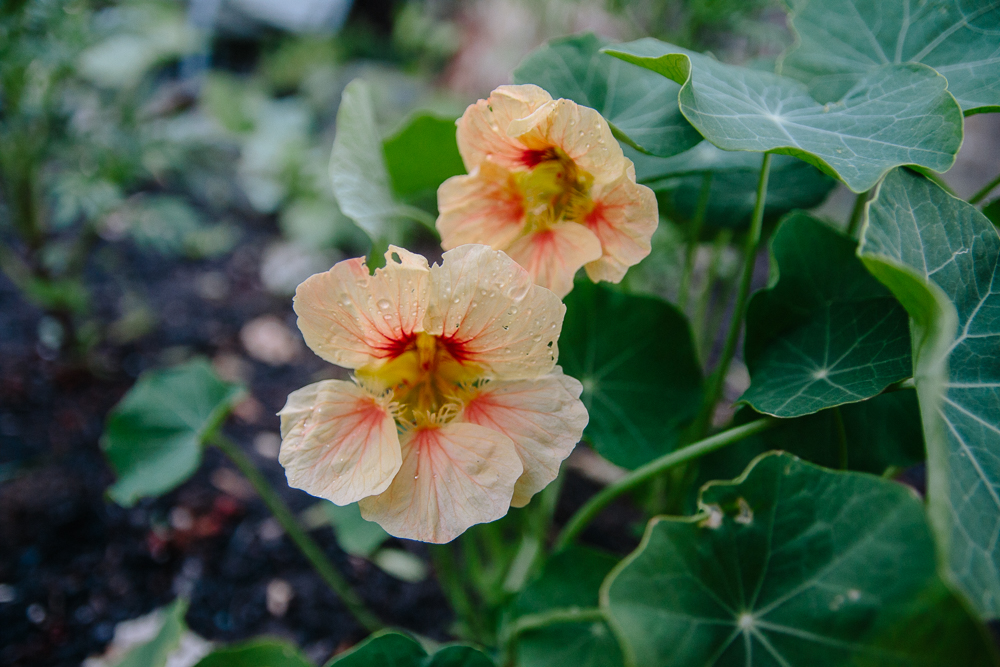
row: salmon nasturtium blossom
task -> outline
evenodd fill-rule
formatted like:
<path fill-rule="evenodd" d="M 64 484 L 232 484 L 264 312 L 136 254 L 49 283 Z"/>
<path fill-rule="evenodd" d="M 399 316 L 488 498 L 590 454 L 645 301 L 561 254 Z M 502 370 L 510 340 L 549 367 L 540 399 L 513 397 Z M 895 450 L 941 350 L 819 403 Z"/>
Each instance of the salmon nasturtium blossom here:
<path fill-rule="evenodd" d="M 650 240 L 659 222 L 655 197 L 650 189 L 636 183 L 634 164 L 626 158 L 603 117 L 596 111 L 565 99 L 555 100 L 540 87 L 531 84 L 501 86 L 486 99 L 471 105 L 457 123 L 458 148 L 469 174 L 450 178 L 438 188 L 439 217 L 436 224 L 445 250 L 469 243 L 483 243 L 503 251 L 529 271 L 536 283 L 563 297 L 572 289 L 574 274 L 583 266 L 592 281 L 620 282 L 628 269 L 650 253 Z"/>
<path fill-rule="evenodd" d="M 465 245 L 446 252 L 440 265 L 429 266 L 425 258 L 395 246 L 388 249 L 386 266 L 370 275 L 362 257 L 344 261 L 298 285 L 293 306 L 308 347 L 328 362 L 354 370 L 352 381 L 324 380 L 293 392 L 280 413 L 282 440 L 279 458 L 290 485 L 343 506 L 358 501 L 363 518 L 377 522 L 393 536 L 438 543 L 449 542 L 473 524 L 497 520 L 512 506 L 521 507 L 556 477 L 560 466 L 581 437 L 589 416 L 580 398 L 582 385 L 555 365 L 565 307 L 551 291 L 534 285 L 528 273 L 503 253 L 482 245 Z"/>

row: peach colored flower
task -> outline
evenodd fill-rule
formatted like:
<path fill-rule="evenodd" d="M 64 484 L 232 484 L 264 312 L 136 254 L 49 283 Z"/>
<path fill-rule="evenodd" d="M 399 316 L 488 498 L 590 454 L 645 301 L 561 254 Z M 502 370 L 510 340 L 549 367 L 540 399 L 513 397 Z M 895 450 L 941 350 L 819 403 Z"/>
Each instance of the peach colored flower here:
<path fill-rule="evenodd" d="M 450 541 L 472 525 L 504 517 L 510 506 L 522 506 L 557 476 L 560 464 L 579 440 L 588 418 L 578 381 L 563 374 L 555 361 L 565 307 L 551 291 L 534 285 L 528 273 L 505 254 L 481 245 L 464 245 L 446 252 L 440 265 L 429 266 L 425 258 L 393 246 L 386 254 L 387 264 L 371 276 L 362 258 L 342 261 L 327 272 L 310 277 L 297 288 L 294 305 L 306 344 L 324 360 L 355 370 L 353 381 L 325 380 L 292 392 L 280 414 L 282 442 L 279 459 L 291 485 L 340 505 L 359 502 L 362 514 L 395 536 L 437 543 Z"/>
<path fill-rule="evenodd" d="M 583 266 L 591 280 L 619 282 L 629 268 L 649 254 L 651 237 L 658 223 L 656 200 L 651 189 L 637 184 L 633 164 L 626 158 L 600 113 L 565 99 L 553 100 L 549 94 L 533 84 L 498 87 L 488 98 L 470 106 L 457 124 L 458 146 L 469 175 L 455 176 L 444 182 L 438 190 L 439 217 L 436 224 L 445 250 L 469 243 L 482 243 L 503 251 L 529 271 L 536 283 L 564 297 L 572 288 L 574 274 Z"/>

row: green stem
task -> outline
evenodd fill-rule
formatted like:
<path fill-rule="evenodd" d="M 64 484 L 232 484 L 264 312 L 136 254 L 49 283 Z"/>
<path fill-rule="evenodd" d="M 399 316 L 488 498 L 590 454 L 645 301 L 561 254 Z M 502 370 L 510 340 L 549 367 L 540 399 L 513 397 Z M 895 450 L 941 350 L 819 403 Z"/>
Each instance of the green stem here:
<path fill-rule="evenodd" d="M 376 615 L 368 609 L 362 600 L 337 570 L 316 542 L 305 532 L 292 512 L 262 474 L 236 444 L 220 433 L 216 433 L 211 438 L 210 442 L 225 454 L 248 480 L 292 540 L 313 566 L 332 591 L 336 593 L 347 608 L 361 625 L 371 632 L 381 629 L 385 626 Z"/>
<path fill-rule="evenodd" d="M 708 354 L 712 342 L 706 342 L 707 335 L 705 322 L 718 276 L 722 256 L 731 239 L 732 234 L 730 230 L 724 229 L 718 235 L 713 246 L 712 253 L 699 301 L 696 307 L 692 323 L 692 329 L 695 334 L 698 347 L 699 358 L 704 362 Z"/>
<path fill-rule="evenodd" d="M 995 178 L 988 183 L 980 190 L 971 197 L 969 198 L 968 202 L 973 205 L 977 204 L 981 201 L 995 188 L 1000 184 L 1000 173 Z"/>
<path fill-rule="evenodd" d="M 484 632 L 480 622 L 480 616 L 466 586 L 461 579 L 457 563 L 454 556 L 454 543 L 447 544 L 428 544 L 429 550 L 439 584 L 452 606 L 457 616 L 465 626 L 466 632 L 469 638 L 481 643 Z"/>
<path fill-rule="evenodd" d="M 703 178 L 695 215 L 689 224 L 685 263 L 678 295 L 678 307 L 682 312 L 686 310 L 689 295 L 690 283 L 694 268 L 696 252 L 699 244 L 700 231 L 705 219 L 711 192 L 712 172 L 705 172 Z"/>
<path fill-rule="evenodd" d="M 847 236 L 855 237 L 863 216 L 865 205 L 868 201 L 870 190 L 857 195 L 855 201 L 846 231 Z"/>
<path fill-rule="evenodd" d="M 763 159 L 756 195 L 756 201 L 752 217 L 750 230 L 747 235 L 744 251 L 744 265 L 730 325 L 718 365 L 709 380 L 709 387 L 700 413 L 692 432 L 695 438 L 702 437 L 707 433 L 716 404 L 719 400 L 727 373 L 738 343 L 752 281 L 754 267 L 760 240 L 772 154 L 766 153 Z"/>
<path fill-rule="evenodd" d="M 838 468 L 841 470 L 847 470 L 849 461 L 848 445 L 846 428 L 840 408 L 838 406 L 833 408 L 833 413 L 838 439 Z"/>
<path fill-rule="evenodd" d="M 674 466 L 688 462 L 768 429 L 779 421 L 768 416 L 749 423 L 732 428 L 681 448 L 658 458 L 638 468 L 589 499 L 571 518 L 558 537 L 554 550 L 557 551 L 568 546 L 597 515 L 608 505 L 617 498 Z"/>
<path fill-rule="evenodd" d="M 556 625 L 571 623 L 602 621 L 606 618 L 603 610 L 596 608 L 587 608 L 570 607 L 559 608 L 520 617 L 507 628 L 501 640 L 503 660 L 501 664 L 507 667 L 516 664 L 516 648 L 517 638 L 525 632 L 542 629 Z"/>

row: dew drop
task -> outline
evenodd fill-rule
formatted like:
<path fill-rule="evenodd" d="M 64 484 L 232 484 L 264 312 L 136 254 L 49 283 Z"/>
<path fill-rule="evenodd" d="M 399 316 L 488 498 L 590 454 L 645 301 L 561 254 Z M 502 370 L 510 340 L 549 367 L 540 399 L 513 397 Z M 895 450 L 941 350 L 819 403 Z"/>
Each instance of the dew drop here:
<path fill-rule="evenodd" d="M 530 289 L 531 285 L 527 280 L 512 284 L 507 290 L 505 295 L 511 299 L 516 301 L 520 301 L 524 299 Z"/>
<path fill-rule="evenodd" d="M 392 304 L 386 299 L 380 299 L 377 303 L 379 309 L 385 311 L 389 310 Z"/>
<path fill-rule="evenodd" d="M 516 306 L 509 308 L 508 314 L 512 316 L 516 315 L 518 312 L 518 310 Z"/>
<path fill-rule="evenodd" d="M 458 297 L 456 297 L 453 299 L 453 303 L 457 304 L 461 302 L 459 301 L 462 300 Z"/>

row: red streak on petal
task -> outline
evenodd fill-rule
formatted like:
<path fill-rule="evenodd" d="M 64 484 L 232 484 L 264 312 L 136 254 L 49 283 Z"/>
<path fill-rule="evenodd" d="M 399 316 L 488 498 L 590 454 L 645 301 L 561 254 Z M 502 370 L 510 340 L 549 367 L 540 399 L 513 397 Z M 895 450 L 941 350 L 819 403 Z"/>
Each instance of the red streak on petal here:
<path fill-rule="evenodd" d="M 521 156 L 521 161 L 527 168 L 532 168 L 545 161 L 553 159 L 554 155 L 551 147 L 546 149 L 528 149 L 524 150 Z"/>
<path fill-rule="evenodd" d="M 412 332 L 406 333 L 401 332 L 401 336 L 397 339 L 387 339 L 382 343 L 378 345 L 373 345 L 374 348 L 384 353 L 382 358 L 394 359 L 411 348 L 416 339 L 416 334 Z"/>
<path fill-rule="evenodd" d="M 471 359 L 472 355 L 467 348 L 467 341 L 462 341 L 458 340 L 453 336 L 446 338 L 439 338 L 438 341 L 451 356 L 459 363 L 464 363 Z"/>
<path fill-rule="evenodd" d="M 591 211 L 587 215 L 584 222 L 591 229 L 595 228 L 603 224 L 607 224 L 607 220 L 605 218 L 605 211 L 606 205 L 602 202 L 598 201 L 595 202 Z"/>

